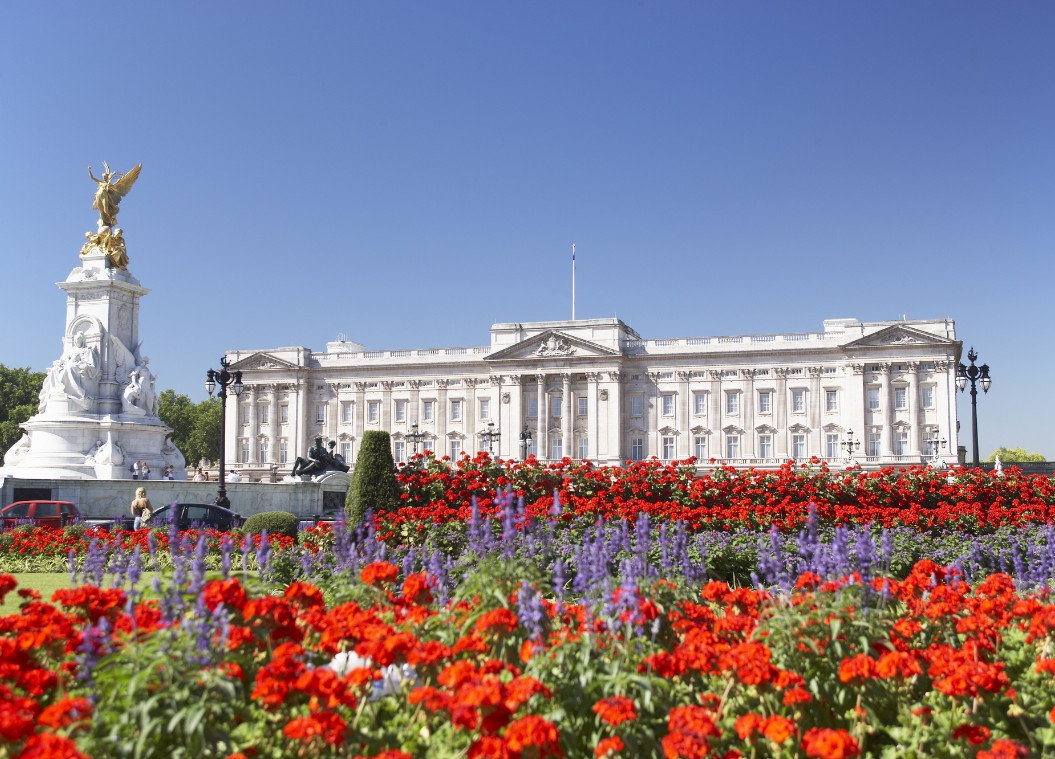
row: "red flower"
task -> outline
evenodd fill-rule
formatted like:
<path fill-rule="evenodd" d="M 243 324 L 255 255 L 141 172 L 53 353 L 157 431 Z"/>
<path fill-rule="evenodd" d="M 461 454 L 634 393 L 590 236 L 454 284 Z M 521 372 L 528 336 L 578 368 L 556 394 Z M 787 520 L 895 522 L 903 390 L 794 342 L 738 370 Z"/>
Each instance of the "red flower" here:
<path fill-rule="evenodd" d="M 319 737 L 327 743 L 334 746 L 342 744 L 347 727 L 343 719 L 337 714 L 327 711 L 313 713 L 307 716 L 296 718 L 287 723 L 282 732 L 286 737 L 308 743 Z"/>
<path fill-rule="evenodd" d="M 839 729 L 818 728 L 814 727 L 807 731 L 802 740 L 801 745 L 808 757 L 815 757 L 819 759 L 843 759 L 860 755 L 860 749 L 858 743 L 847 731 Z"/>
<path fill-rule="evenodd" d="M 603 721 L 612 726 L 617 726 L 623 722 L 636 719 L 637 715 L 635 703 L 632 699 L 621 695 L 615 695 L 601 700 L 595 703 L 593 710 Z"/>
<path fill-rule="evenodd" d="M 980 745 L 988 741 L 991 736 L 991 732 L 986 726 L 969 724 L 963 724 L 954 729 L 952 736 L 956 740 L 964 739 L 969 743 L 973 745 Z"/>
<path fill-rule="evenodd" d="M 1030 755 L 1029 750 L 1024 746 L 1014 741 L 1006 739 L 998 739 L 993 742 L 989 750 L 980 750 L 976 756 L 976 759 L 1027 759 Z"/>
<path fill-rule="evenodd" d="M 534 747 L 537 757 L 554 756 L 564 756 L 559 744 L 559 733 L 556 727 L 550 722 L 536 715 L 528 715 L 510 723 L 505 730 L 504 739 L 511 750 L 521 752 Z"/>
<path fill-rule="evenodd" d="M 364 584 L 380 587 L 388 583 L 394 583 L 398 575 L 398 568 L 394 565 L 385 561 L 374 562 L 365 566 L 361 571 L 360 578 Z"/>
<path fill-rule="evenodd" d="M 611 753 L 617 753 L 621 751 L 625 748 L 623 741 L 617 736 L 613 736 L 600 740 L 595 750 L 595 756 L 599 759 L 604 759 Z"/>
<path fill-rule="evenodd" d="M 221 603 L 228 609 L 241 610 L 246 601 L 246 594 L 240 582 L 235 577 L 222 580 L 214 580 L 207 583 L 202 590 L 202 601 L 210 611 L 214 611 Z"/>
<path fill-rule="evenodd" d="M 91 703 L 85 698 L 74 698 L 67 696 L 47 707 L 41 712 L 38 720 L 41 725 L 55 729 L 66 727 L 76 722 L 87 720 L 93 710 Z"/>

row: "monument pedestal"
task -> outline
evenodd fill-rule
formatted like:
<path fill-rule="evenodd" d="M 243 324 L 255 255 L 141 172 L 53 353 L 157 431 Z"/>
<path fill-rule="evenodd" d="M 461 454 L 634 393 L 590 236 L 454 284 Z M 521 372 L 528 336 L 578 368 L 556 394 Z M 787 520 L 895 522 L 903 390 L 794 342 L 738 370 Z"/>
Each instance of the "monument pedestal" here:
<path fill-rule="evenodd" d="M 65 281 L 56 284 L 67 293 L 67 312 L 62 354 L 48 371 L 39 396 L 38 413 L 21 426 L 26 434 L 6 453 L 0 476 L 22 478 L 130 479 L 129 468 L 134 461 L 144 461 L 159 479 L 166 466 L 171 466 L 176 479 L 186 479 L 184 457 L 167 438 L 171 431 L 157 416 L 156 379 L 149 369 L 149 359 L 140 354 L 139 301 L 148 292 L 127 269 L 113 267 L 105 249 L 88 245 L 81 256 L 81 266 L 75 267 Z"/>

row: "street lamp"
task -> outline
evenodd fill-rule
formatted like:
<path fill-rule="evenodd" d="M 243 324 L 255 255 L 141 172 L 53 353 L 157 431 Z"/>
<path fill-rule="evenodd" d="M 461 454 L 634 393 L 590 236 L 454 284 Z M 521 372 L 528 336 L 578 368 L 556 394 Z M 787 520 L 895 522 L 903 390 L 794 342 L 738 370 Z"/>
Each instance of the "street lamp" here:
<path fill-rule="evenodd" d="M 219 464 L 218 493 L 214 503 L 225 508 L 230 508 L 231 504 L 226 494 L 225 479 L 225 441 L 226 419 L 226 401 L 229 387 L 233 395 L 239 395 L 243 391 L 242 372 L 237 369 L 233 374 L 228 370 L 229 364 L 225 355 L 220 358 L 221 370 L 217 371 L 210 368 L 207 372 L 206 389 L 211 399 L 218 384 L 219 388 L 218 396 L 221 401 L 221 418 Z"/>
<path fill-rule="evenodd" d="M 847 430 L 847 439 L 841 443 L 841 446 L 846 448 L 847 454 L 847 459 L 852 462 L 853 461 L 855 452 L 860 449 L 860 441 L 852 439 L 854 434 L 852 430 Z"/>
<path fill-rule="evenodd" d="M 940 463 L 940 451 L 945 449 L 947 445 L 947 440 L 943 438 L 939 440 L 939 432 L 936 428 L 927 439 L 931 449 L 930 453 L 932 463 L 936 464 Z"/>
<path fill-rule="evenodd" d="M 527 456 L 527 451 L 532 439 L 532 434 L 528 426 L 525 424 L 523 431 L 519 433 L 521 452 L 521 460 L 526 460 Z"/>
<path fill-rule="evenodd" d="M 488 423 L 486 432 L 479 433 L 481 438 L 486 438 L 488 442 L 488 446 L 489 454 L 493 455 L 493 447 L 494 441 L 499 440 L 501 436 L 500 431 L 496 430 L 494 422 L 492 421 Z"/>
<path fill-rule="evenodd" d="M 411 425 L 410 432 L 406 433 L 405 438 L 413 443 L 413 453 L 416 457 L 418 450 L 418 444 L 423 441 L 428 436 L 425 432 L 420 432 L 417 422 Z"/>
<path fill-rule="evenodd" d="M 989 366 L 984 364 L 979 367 L 974 366 L 978 356 L 972 346 L 967 355 L 971 365 L 965 366 L 961 361 L 957 368 L 956 385 L 962 393 L 970 381 L 970 388 L 972 415 L 973 464 L 976 468 L 980 464 L 979 457 L 977 414 L 977 383 L 979 379 L 984 393 L 987 393 L 991 385 L 991 379 L 989 375 Z"/>

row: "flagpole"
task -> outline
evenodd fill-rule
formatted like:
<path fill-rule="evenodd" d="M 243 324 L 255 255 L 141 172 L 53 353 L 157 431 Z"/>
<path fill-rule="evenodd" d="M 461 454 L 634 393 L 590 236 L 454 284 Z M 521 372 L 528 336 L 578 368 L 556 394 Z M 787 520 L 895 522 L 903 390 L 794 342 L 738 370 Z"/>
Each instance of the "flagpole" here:
<path fill-rule="evenodd" d="M 572 312 L 571 317 L 573 322 L 575 319 L 575 284 L 576 270 L 575 245 L 573 242 L 572 247 Z"/>

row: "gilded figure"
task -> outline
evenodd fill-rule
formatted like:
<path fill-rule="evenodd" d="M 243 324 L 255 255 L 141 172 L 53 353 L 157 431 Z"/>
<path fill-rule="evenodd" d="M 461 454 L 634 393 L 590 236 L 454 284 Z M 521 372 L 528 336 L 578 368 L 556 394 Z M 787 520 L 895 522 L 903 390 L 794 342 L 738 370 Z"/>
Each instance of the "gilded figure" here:
<path fill-rule="evenodd" d="M 139 176 L 141 169 L 141 164 L 137 164 L 133 169 L 123 175 L 111 171 L 108 165 L 104 160 L 104 171 L 101 179 L 97 179 L 92 172 L 91 166 L 88 167 L 89 175 L 92 180 L 97 186 L 92 207 L 100 213 L 99 227 L 115 227 L 120 200 L 129 192 Z"/>

